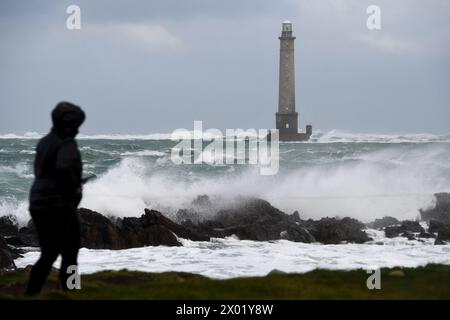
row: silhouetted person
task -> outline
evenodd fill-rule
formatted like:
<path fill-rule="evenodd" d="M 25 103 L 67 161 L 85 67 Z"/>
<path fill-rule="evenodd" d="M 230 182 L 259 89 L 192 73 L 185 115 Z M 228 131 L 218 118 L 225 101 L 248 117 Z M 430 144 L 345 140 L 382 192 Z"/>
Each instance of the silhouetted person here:
<path fill-rule="evenodd" d="M 67 102 L 60 102 L 52 112 L 53 127 L 50 132 L 37 143 L 34 167 L 35 179 L 30 191 L 30 213 L 37 232 L 41 249 L 41 255 L 38 261 L 32 268 L 26 294 L 34 295 L 40 292 L 58 255 L 62 255 L 62 261 L 60 269 L 60 279 L 62 288 L 67 290 L 67 278 L 74 273 L 67 273 L 67 267 L 71 265 L 77 265 L 77 258 L 80 242 L 79 223 L 77 215 L 77 207 L 81 200 L 82 170 L 81 156 L 74 138 L 78 134 L 78 129 L 85 119 L 85 114 L 79 107 Z"/>

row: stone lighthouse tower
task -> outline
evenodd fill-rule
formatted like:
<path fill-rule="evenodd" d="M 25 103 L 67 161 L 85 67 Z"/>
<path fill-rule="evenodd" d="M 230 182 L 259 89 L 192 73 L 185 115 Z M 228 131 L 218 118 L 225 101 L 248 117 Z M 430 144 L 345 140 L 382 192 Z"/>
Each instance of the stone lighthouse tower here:
<path fill-rule="evenodd" d="M 278 111 L 276 114 L 276 127 L 279 131 L 279 139 L 282 141 L 303 141 L 308 140 L 312 132 L 312 126 L 306 126 L 306 133 L 298 133 L 298 114 L 295 109 L 295 86 L 294 49 L 294 40 L 297 39 L 293 36 L 292 23 L 286 20 L 282 24 L 282 30 L 280 38 L 280 54 L 279 77 L 279 94 Z"/>

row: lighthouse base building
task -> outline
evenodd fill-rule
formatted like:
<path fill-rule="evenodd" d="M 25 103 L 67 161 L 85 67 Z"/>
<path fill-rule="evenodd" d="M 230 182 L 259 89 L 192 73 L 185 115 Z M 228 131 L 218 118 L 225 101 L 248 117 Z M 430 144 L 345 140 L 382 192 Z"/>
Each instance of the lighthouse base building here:
<path fill-rule="evenodd" d="M 293 36 L 292 25 L 291 21 L 283 21 L 281 36 L 279 37 L 280 43 L 280 54 L 279 77 L 279 93 L 278 112 L 276 112 L 276 127 L 279 131 L 279 141 L 308 141 L 312 133 L 312 126 L 307 124 L 305 132 L 302 133 L 298 131 L 298 114 L 295 109 L 295 81 L 294 48 L 294 43 L 295 37 Z"/>

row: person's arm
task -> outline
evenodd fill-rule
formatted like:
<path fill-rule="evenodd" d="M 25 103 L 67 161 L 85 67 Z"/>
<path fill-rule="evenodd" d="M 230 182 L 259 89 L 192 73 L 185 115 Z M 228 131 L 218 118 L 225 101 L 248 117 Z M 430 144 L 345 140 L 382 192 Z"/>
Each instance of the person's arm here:
<path fill-rule="evenodd" d="M 71 139 L 68 139 L 61 145 L 58 151 L 56 162 L 57 183 L 58 189 L 62 191 L 65 195 L 72 195 L 78 192 L 81 185 L 80 177 L 81 171 L 81 161 L 79 152 L 75 140 Z"/>

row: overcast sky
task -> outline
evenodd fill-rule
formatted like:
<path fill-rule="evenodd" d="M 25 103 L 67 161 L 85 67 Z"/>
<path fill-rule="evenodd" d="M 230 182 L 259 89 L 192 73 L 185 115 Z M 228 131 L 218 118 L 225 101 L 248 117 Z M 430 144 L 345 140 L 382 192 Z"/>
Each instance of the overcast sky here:
<path fill-rule="evenodd" d="M 58 100 L 68 100 L 80 105 L 87 113 L 87 120 L 81 131 L 85 133 L 145 133 L 170 132 L 177 128 L 193 129 L 193 120 L 202 120 L 207 128 L 274 128 L 278 97 L 279 34 L 282 20 L 292 20 L 296 41 L 296 108 L 299 113 L 301 127 L 308 123 L 322 130 L 338 129 L 355 132 L 391 133 L 396 132 L 412 133 L 417 132 L 450 133 L 450 1 L 446 0 L 209 0 L 122 0 L 34 1 L 0 0 L 0 133 L 46 132 L 50 126 L 49 113 Z M 372 31 L 366 28 L 366 9 L 371 3 L 381 7 L 382 30 Z M 67 8 L 71 3 L 81 6 L 81 30 L 66 29 Z"/>

